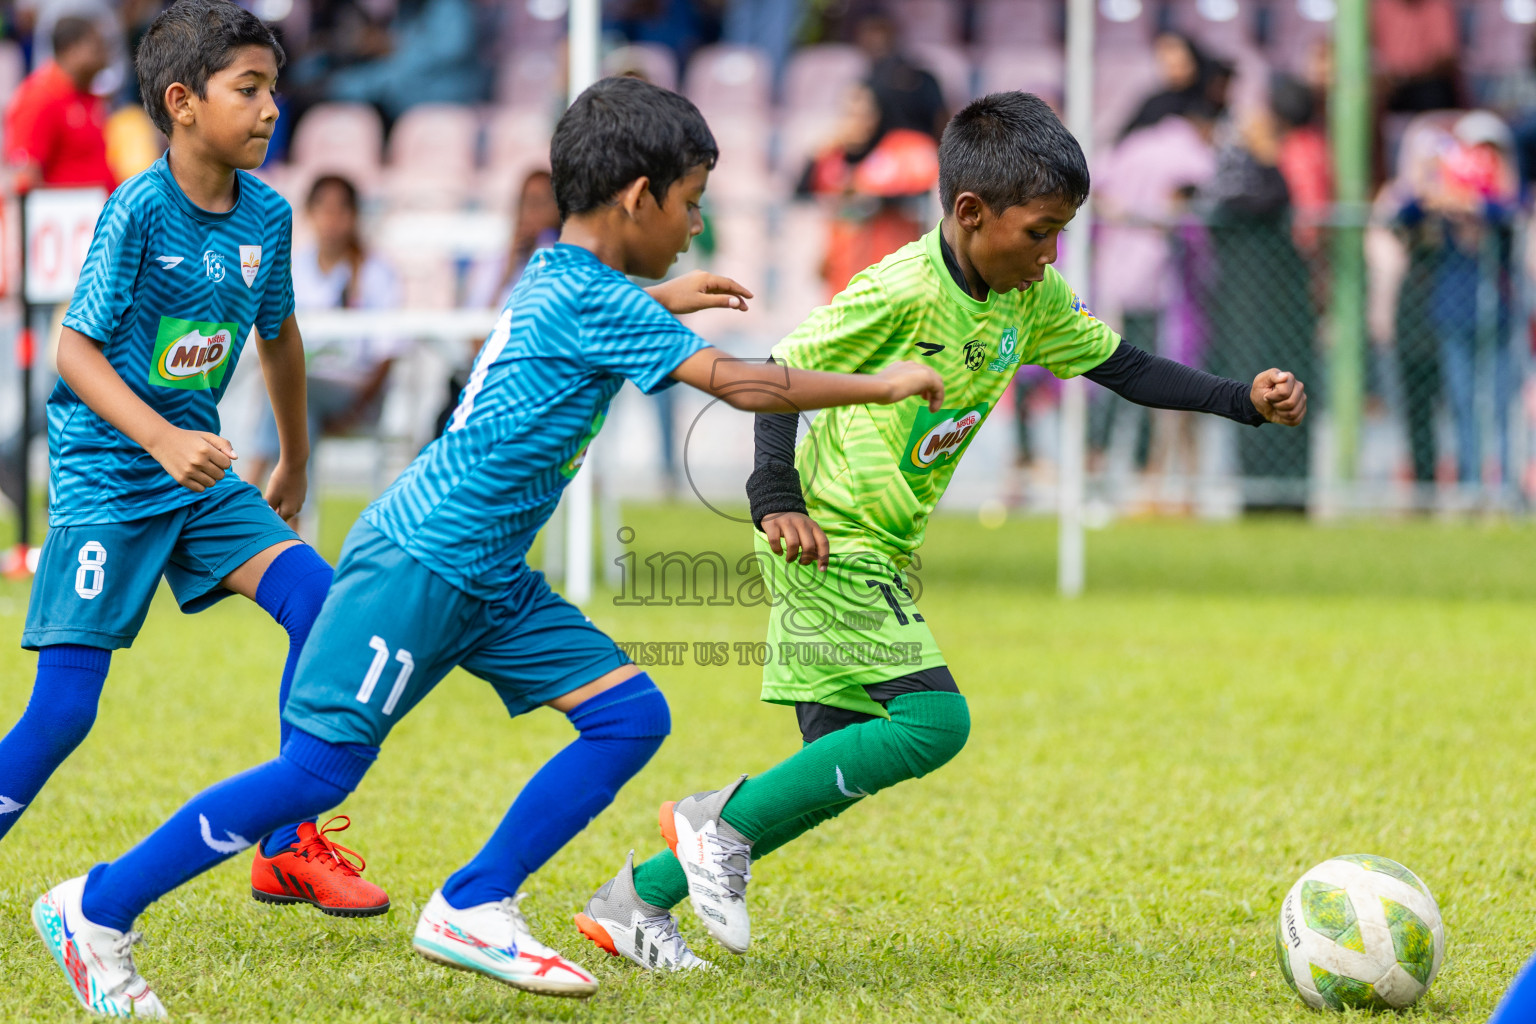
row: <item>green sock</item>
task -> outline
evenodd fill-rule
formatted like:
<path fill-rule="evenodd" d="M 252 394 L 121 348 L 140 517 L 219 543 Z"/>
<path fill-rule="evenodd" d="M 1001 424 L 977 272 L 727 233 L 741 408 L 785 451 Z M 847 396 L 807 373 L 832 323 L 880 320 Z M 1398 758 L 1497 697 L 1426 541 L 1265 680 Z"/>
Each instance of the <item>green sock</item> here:
<path fill-rule="evenodd" d="M 721 816 L 753 844 L 754 860 L 850 807 L 856 800 L 907 779 L 923 776 L 949 761 L 963 746 L 970 728 L 965 698 L 955 692 L 922 692 L 899 695 L 888 703 L 890 718 L 859 723 L 824 736 L 766 772 L 746 780 L 728 802 Z M 655 906 L 671 907 L 687 895 L 687 879 L 671 851 L 664 851 L 635 867 L 636 888 L 641 899 Z"/>

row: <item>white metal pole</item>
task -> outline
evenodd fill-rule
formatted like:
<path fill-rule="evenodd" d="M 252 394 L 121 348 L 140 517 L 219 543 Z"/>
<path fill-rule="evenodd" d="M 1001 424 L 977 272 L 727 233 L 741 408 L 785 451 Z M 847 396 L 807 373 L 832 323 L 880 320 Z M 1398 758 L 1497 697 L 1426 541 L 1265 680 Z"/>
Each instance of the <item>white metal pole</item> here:
<path fill-rule="evenodd" d="M 580 607 L 592 598 L 594 573 L 593 530 L 594 476 L 596 469 L 589 458 L 569 485 L 565 500 L 567 511 L 565 538 L 564 592 L 567 599 Z M 568 99 L 572 102 L 589 86 L 598 79 L 601 25 L 601 0 L 570 0 L 568 30 Z"/>
<path fill-rule="evenodd" d="M 1060 460 L 1058 498 L 1058 592 L 1070 598 L 1082 593 L 1085 583 L 1084 505 L 1086 486 L 1087 385 L 1080 377 L 1067 380 L 1062 388 Z M 1065 124 L 1091 159 L 1093 127 L 1093 89 L 1095 0 L 1069 0 L 1066 43 Z M 1091 198 L 1077 213 L 1064 259 L 1063 274 L 1081 298 L 1088 295 L 1091 269 Z"/>

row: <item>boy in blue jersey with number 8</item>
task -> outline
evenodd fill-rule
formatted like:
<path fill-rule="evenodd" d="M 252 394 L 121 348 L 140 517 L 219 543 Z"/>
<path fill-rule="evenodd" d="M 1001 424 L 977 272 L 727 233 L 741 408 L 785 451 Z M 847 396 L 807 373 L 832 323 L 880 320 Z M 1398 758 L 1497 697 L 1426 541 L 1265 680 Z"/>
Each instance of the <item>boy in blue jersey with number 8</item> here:
<path fill-rule="evenodd" d="M 331 578 L 331 568 L 286 525 L 304 501 L 308 452 L 303 345 L 295 321 L 290 259 L 291 211 L 282 197 L 245 171 L 262 164 L 277 115 L 271 94 L 284 53 L 259 19 L 226 0 L 181 0 L 153 22 L 135 58 L 146 107 L 171 144 L 165 158 L 117 188 L 100 215 L 75 295 L 64 318 L 58 354 L 60 381 L 49 400 L 50 524 L 31 595 L 22 646 L 39 651 L 37 679 L 27 709 L 0 745 L 0 836 L 4 836 L 93 725 L 112 650 L 132 645 L 163 574 L 185 612 L 198 612 L 234 592 L 252 599 L 288 630 L 290 645 L 279 694 L 280 703 Z M 390 903 L 309 820 L 297 825 L 276 822 L 253 868 L 253 895 L 270 902 L 311 902 L 327 912 L 355 917 L 385 912 Z M 220 433 L 217 404 L 250 333 L 254 333 L 282 437 L 282 456 L 265 495 L 233 473 L 236 454 Z M 292 892 L 264 884 L 275 869 L 294 882 Z"/>
<path fill-rule="evenodd" d="M 226 837 L 260 835 L 283 821 L 315 815 L 341 802 L 361 781 L 389 730 L 456 665 L 490 682 L 513 717 L 547 705 L 568 716 L 579 736 L 530 778 L 483 849 L 430 896 L 417 923 L 412 945 L 421 956 L 534 993 L 585 997 L 598 988 L 591 974 L 533 938 L 518 907 L 522 882 L 579 832 L 650 758 L 670 730 L 668 707 L 656 686 L 614 643 L 525 563 L 526 552 L 580 464 L 624 379 L 652 394 L 680 380 L 747 411 L 790 411 L 921 398 L 937 410 L 944 390 L 937 373 L 912 363 L 897 363 L 878 374 L 822 373 L 730 360 L 672 316 L 712 306 L 744 309 L 751 293 L 727 279 L 697 272 L 643 292 L 624 275 L 659 278 L 702 227 L 698 207 L 718 149 L 704 119 L 685 98 L 632 78 L 610 78 L 587 89 L 561 118 L 551 144 L 553 183 L 563 222 L 559 244 L 534 256 L 482 350 L 444 435 L 424 450 L 353 528 L 283 712 L 290 729 L 280 757 L 202 792 L 129 853 L 41 896 L 33 921 L 84 1003 L 98 990 L 114 994 L 113 1009 L 162 1012 L 132 960 L 133 922 L 151 902 L 228 857 Z"/>

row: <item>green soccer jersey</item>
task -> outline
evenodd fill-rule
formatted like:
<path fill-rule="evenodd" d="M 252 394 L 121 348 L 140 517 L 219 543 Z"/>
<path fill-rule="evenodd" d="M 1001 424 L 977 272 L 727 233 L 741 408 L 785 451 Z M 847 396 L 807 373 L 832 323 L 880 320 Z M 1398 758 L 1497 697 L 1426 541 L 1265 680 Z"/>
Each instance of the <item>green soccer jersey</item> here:
<path fill-rule="evenodd" d="M 904 567 L 922 542 L 928 520 L 971 439 L 1000 400 L 1020 364 L 1039 364 L 1061 379 L 1079 375 L 1099 365 L 1114 352 L 1120 337 L 1085 309 L 1061 276 L 1048 266 L 1043 280 L 1027 289 L 975 300 L 954 281 L 943 260 L 938 228 L 857 275 L 830 305 L 819 308 L 772 351 L 778 363 L 807 370 L 874 373 L 897 361 L 912 360 L 935 368 L 945 384 L 945 409 L 933 414 L 918 397 L 897 404 L 830 408 L 819 413 L 795 454 L 809 514 L 825 530 L 835 552 L 867 551 L 883 555 Z"/>

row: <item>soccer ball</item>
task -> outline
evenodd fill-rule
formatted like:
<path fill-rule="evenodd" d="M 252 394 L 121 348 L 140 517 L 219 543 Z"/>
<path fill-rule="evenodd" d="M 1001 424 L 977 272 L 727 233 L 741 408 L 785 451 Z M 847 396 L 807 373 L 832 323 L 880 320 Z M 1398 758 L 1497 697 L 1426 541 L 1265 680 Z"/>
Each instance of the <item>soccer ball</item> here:
<path fill-rule="evenodd" d="M 1423 882 L 1409 868 L 1383 857 L 1354 854 L 1329 859 L 1306 872 L 1292 887 L 1281 906 L 1277 932 L 1277 950 L 1281 972 L 1307 1005 L 1316 1008 L 1402 1009 L 1424 995 L 1442 964 L 1444 932 L 1438 905 Z"/>

